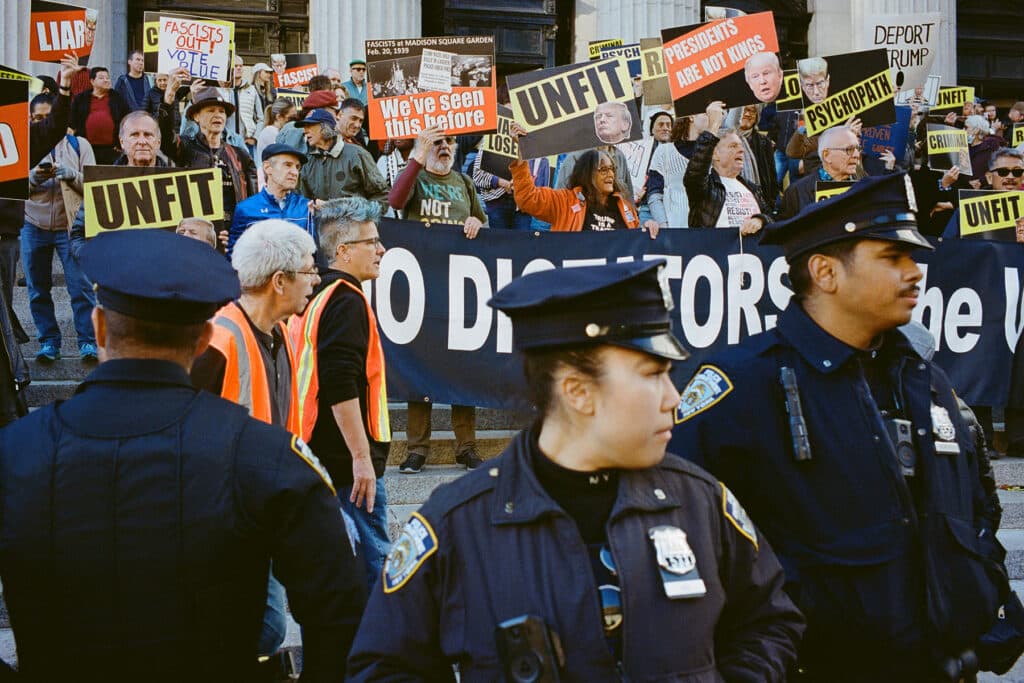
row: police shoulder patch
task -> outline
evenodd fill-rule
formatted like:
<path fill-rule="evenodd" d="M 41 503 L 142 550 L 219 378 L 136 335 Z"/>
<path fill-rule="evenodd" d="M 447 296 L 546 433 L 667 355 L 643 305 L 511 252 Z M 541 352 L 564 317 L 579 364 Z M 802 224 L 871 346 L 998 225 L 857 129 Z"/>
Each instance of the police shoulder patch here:
<path fill-rule="evenodd" d="M 291 444 L 291 449 L 316 472 L 328 487 L 333 494 L 337 495 L 330 476 L 326 469 L 305 442 L 297 436 L 293 434 Z"/>
<path fill-rule="evenodd" d="M 393 593 L 407 583 L 428 558 L 437 551 L 438 543 L 436 535 L 429 523 L 419 513 L 414 512 L 403 528 L 399 537 L 392 546 L 383 566 L 383 589 L 386 594 Z"/>
<path fill-rule="evenodd" d="M 718 367 L 706 364 L 700 367 L 680 394 L 680 401 L 676 409 L 675 420 L 676 424 L 682 423 L 712 407 L 732 391 L 734 387 L 727 375 Z"/>
<path fill-rule="evenodd" d="M 758 550 L 758 542 L 756 530 L 748 515 L 735 496 L 723 483 L 719 482 L 722 490 L 723 510 L 724 516 L 728 519 L 741 535 L 748 539 L 754 546 Z"/>

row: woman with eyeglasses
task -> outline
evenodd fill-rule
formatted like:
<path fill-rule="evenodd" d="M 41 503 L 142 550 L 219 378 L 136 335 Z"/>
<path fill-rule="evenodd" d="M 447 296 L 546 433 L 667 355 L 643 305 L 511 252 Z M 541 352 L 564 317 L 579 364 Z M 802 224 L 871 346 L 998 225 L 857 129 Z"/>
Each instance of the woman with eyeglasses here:
<path fill-rule="evenodd" d="M 568 188 L 556 189 L 536 186 L 526 161 L 518 159 L 510 163 L 517 207 L 522 211 L 551 224 L 551 231 L 606 231 L 641 227 L 637 210 L 628 192 L 617 179 L 615 166 L 612 156 L 603 150 L 592 149 L 585 152 L 577 159 L 571 173 Z M 657 235 L 660 226 L 656 220 L 646 220 L 642 227 L 649 232 L 653 240 Z M 512 123 L 511 134 L 516 139 L 527 134 L 518 123 Z"/>

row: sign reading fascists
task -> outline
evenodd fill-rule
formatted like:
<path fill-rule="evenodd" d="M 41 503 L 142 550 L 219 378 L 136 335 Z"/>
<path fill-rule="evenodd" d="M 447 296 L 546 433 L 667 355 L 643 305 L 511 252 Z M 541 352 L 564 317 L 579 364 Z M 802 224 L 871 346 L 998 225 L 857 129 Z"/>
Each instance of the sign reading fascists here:
<path fill-rule="evenodd" d="M 94 237 L 104 231 L 128 229 L 175 228 L 182 218 L 199 217 L 212 221 L 223 220 L 223 207 L 221 175 L 217 168 L 191 170 L 118 166 L 87 166 L 84 170 L 84 193 L 86 238 Z"/>

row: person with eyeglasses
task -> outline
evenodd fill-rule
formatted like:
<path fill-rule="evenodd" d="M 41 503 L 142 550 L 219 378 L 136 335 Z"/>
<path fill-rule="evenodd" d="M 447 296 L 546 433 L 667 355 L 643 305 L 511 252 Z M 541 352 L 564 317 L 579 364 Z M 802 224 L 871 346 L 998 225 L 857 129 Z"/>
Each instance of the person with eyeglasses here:
<path fill-rule="evenodd" d="M 989 162 L 989 168 L 985 175 L 987 182 L 991 189 L 1003 191 L 1021 190 L 1024 182 L 1024 153 L 1012 148 L 1004 147 L 994 152 Z"/>
<path fill-rule="evenodd" d="M 304 313 L 289 320 L 289 332 L 295 351 L 300 434 L 325 466 L 335 484 L 339 503 L 353 524 L 368 587 L 372 587 L 379 577 L 390 546 L 387 521 L 386 494 L 383 477 L 391 440 L 384 352 L 375 314 L 361 287 L 364 282 L 379 277 L 381 260 L 385 252 L 378 230 L 380 205 L 356 196 L 325 202 L 316 216 L 320 250 L 330 262 Z"/>
<path fill-rule="evenodd" d="M 779 219 L 787 219 L 796 215 L 804 206 L 814 203 L 817 182 L 842 181 L 857 180 L 858 165 L 861 159 L 862 149 L 859 138 L 853 127 L 845 125 L 827 129 L 818 136 L 818 153 L 821 163 L 819 167 L 788 186 L 783 194 Z"/>
<path fill-rule="evenodd" d="M 359 58 L 355 58 L 350 61 L 349 65 L 351 78 L 340 86 L 345 88 L 350 97 L 360 100 L 364 107 L 366 106 L 368 101 L 367 90 L 367 83 L 366 79 L 367 67 L 365 60 Z"/>

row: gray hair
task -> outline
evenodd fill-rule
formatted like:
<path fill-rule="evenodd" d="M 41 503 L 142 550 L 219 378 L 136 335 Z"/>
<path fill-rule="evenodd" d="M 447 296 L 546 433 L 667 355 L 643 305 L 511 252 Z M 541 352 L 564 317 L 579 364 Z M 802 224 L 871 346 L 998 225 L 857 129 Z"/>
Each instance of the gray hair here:
<path fill-rule="evenodd" d="M 381 210 L 380 204 L 361 197 L 355 196 L 330 200 L 324 203 L 317 213 L 317 225 L 321 249 L 329 260 L 333 259 L 340 245 L 359 238 L 359 224 L 369 221 L 375 223 L 379 222 Z"/>
<path fill-rule="evenodd" d="M 778 57 L 774 52 L 763 51 L 755 54 L 746 60 L 744 67 L 745 73 L 748 73 L 752 65 L 756 66 L 759 62 L 766 61 L 780 71 L 782 70 Z"/>
<path fill-rule="evenodd" d="M 305 258 L 315 252 L 316 246 L 312 237 L 302 229 L 294 224 L 281 219 L 266 219 L 252 224 L 237 240 L 233 249 L 231 263 L 237 272 L 242 289 L 247 290 L 257 289 L 265 285 L 277 271 L 293 273 L 303 268 Z"/>
<path fill-rule="evenodd" d="M 317 124 L 320 128 L 321 136 L 327 140 L 336 140 L 338 136 L 338 132 L 336 127 L 330 124 L 323 122 Z"/>
<path fill-rule="evenodd" d="M 1014 148 L 1006 147 L 1002 147 L 998 149 L 991 155 L 988 166 L 988 170 L 993 170 L 998 159 L 1008 157 L 1014 158 L 1024 163 L 1024 153 Z"/>
<path fill-rule="evenodd" d="M 823 160 L 823 151 L 834 143 L 836 137 L 842 133 L 853 132 L 849 126 L 843 125 L 829 128 L 822 132 L 818 139 L 818 145 L 817 149 L 819 158 Z"/>
<path fill-rule="evenodd" d="M 176 231 L 181 229 L 184 226 L 194 224 L 200 226 L 204 232 L 204 239 L 209 245 L 215 249 L 217 248 L 217 237 L 215 225 L 210 221 L 201 217 L 194 216 L 182 218 L 179 222 Z"/>
<path fill-rule="evenodd" d="M 965 121 L 965 128 L 974 128 L 987 133 L 990 129 L 990 121 L 981 115 L 975 114 L 967 117 Z"/>
<path fill-rule="evenodd" d="M 802 59 L 797 62 L 797 67 L 800 77 L 805 77 L 818 74 L 828 74 L 828 65 L 825 59 L 818 57 L 809 57 L 811 58 Z"/>
<path fill-rule="evenodd" d="M 119 129 L 119 139 L 123 137 L 126 125 L 136 120 L 145 118 L 152 122 L 156 128 L 156 136 L 159 140 L 161 136 L 159 125 L 155 117 L 143 110 L 136 110 L 127 114 L 122 118 Z"/>

